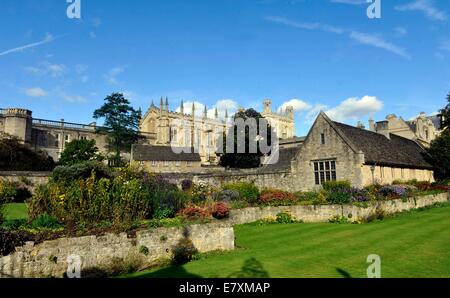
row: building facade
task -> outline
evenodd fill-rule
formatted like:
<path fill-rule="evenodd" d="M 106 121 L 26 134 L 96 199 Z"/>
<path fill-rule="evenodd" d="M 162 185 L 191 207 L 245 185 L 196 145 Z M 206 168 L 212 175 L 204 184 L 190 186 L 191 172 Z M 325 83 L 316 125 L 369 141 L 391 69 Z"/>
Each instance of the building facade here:
<path fill-rule="evenodd" d="M 394 114 L 388 115 L 384 121 L 376 122 L 372 120 L 369 121 L 369 130 L 375 132 L 387 135 L 392 134 L 400 136 L 411 140 L 415 140 L 421 143 L 423 146 L 428 147 L 432 141 L 440 135 L 442 127 L 442 122 L 439 115 L 431 116 L 426 116 L 426 114 L 422 112 L 419 116 L 406 122 L 402 117 L 398 117 Z"/>
<path fill-rule="evenodd" d="M 193 103 L 191 115 L 184 112 L 184 104 L 182 100 L 180 107 L 180 112 L 169 111 L 169 100 L 161 98 L 159 108 L 152 104 L 146 112 L 143 117 L 140 124 L 140 132 L 154 134 L 158 137 L 149 144 L 157 146 L 169 146 L 191 148 L 195 148 L 200 155 L 203 164 L 218 164 L 218 158 L 216 154 L 218 146 L 221 142 L 223 133 L 228 131 L 231 125 L 229 116 L 227 110 L 223 119 L 219 118 L 219 114 L 216 108 L 213 118 L 208 117 L 207 109 L 206 105 L 203 111 L 198 111 L 196 106 Z M 286 139 L 293 138 L 295 133 L 295 124 L 293 108 L 288 106 L 285 111 L 278 113 L 272 112 L 270 99 L 263 102 L 265 107 L 262 115 L 274 129 L 280 139 Z"/>

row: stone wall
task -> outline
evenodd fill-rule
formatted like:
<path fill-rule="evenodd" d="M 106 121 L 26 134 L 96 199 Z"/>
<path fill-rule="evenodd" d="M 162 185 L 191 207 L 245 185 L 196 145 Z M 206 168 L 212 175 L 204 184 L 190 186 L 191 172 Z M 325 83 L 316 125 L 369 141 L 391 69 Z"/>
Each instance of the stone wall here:
<path fill-rule="evenodd" d="M 449 194 L 443 193 L 442 194 L 425 196 L 417 198 L 409 198 L 404 201 L 400 199 L 382 202 L 365 208 L 351 205 L 343 205 L 299 206 L 265 207 L 260 207 L 248 208 L 237 210 L 231 210 L 228 223 L 233 225 L 238 224 L 242 224 L 254 222 L 269 217 L 275 217 L 278 213 L 287 211 L 291 213 L 294 218 L 308 223 L 319 222 L 327 222 L 334 216 L 340 216 L 351 217 L 352 220 L 366 218 L 375 213 L 378 207 L 386 214 L 391 214 L 432 205 L 441 202 L 445 202 L 449 200 Z"/>
<path fill-rule="evenodd" d="M 20 182 L 21 180 L 25 178 L 31 182 L 31 186 L 30 184 L 29 189 L 32 193 L 33 192 L 35 188 L 39 185 L 47 183 L 49 178 L 51 174 L 51 172 L 31 172 L 9 171 L 0 171 L 0 179 L 8 180 L 12 182 Z"/>
<path fill-rule="evenodd" d="M 67 270 L 68 266 L 67 258 L 72 255 L 80 255 L 82 262 L 82 270 L 110 265 L 120 259 L 125 260 L 133 258 L 143 264 L 149 264 L 156 260 L 170 258 L 172 253 L 172 249 L 184 239 L 189 238 L 200 253 L 219 250 L 234 250 L 234 230 L 230 225 L 208 224 L 205 225 L 195 225 L 185 228 L 161 228 L 136 232 L 136 237 L 130 238 L 124 232 L 118 235 L 112 234 L 101 236 L 89 236 L 77 238 L 62 238 L 51 241 L 47 241 L 36 245 L 32 242 L 28 242 L 22 247 L 16 248 L 16 252 L 8 256 L 0 258 L 0 277 L 32 278 L 41 277 L 62 277 Z M 148 255 L 144 255 L 140 250 L 144 245 L 148 250 Z"/>

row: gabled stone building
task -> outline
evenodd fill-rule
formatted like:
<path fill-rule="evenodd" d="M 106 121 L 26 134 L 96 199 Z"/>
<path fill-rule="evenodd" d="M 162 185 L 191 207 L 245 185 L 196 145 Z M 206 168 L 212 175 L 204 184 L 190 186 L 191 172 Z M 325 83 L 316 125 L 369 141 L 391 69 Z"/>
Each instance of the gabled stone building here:
<path fill-rule="evenodd" d="M 391 183 L 395 180 L 407 180 L 416 179 L 422 181 L 434 181 L 432 166 L 426 162 L 423 155 L 425 151 L 421 144 L 416 141 L 393 134 L 378 133 L 332 121 L 323 111 L 317 118 L 292 163 L 292 172 L 300 189 L 311 189 L 320 186 L 324 181 L 349 180 L 354 186 L 361 187 L 375 183 Z"/>

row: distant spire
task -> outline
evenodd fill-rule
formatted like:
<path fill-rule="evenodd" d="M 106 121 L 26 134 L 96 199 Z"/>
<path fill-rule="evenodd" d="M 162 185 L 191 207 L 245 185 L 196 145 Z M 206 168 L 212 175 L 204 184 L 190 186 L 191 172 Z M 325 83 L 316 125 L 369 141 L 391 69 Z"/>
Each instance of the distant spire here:
<path fill-rule="evenodd" d="M 165 108 L 165 110 L 168 114 L 169 109 L 169 105 L 168 98 L 166 95 Z"/>
<path fill-rule="evenodd" d="M 160 100 L 160 112 L 164 111 L 163 110 L 163 97 L 161 97 Z"/>
<path fill-rule="evenodd" d="M 150 107 L 152 108 L 155 107 L 154 102 L 154 100 L 152 99 Z"/>
<path fill-rule="evenodd" d="M 218 110 L 216 106 L 215 111 L 215 117 L 217 120 L 218 116 Z"/>
<path fill-rule="evenodd" d="M 204 117 L 206 120 L 207 116 L 207 107 L 205 104 L 204 111 Z"/>
<path fill-rule="evenodd" d="M 184 115 L 184 102 L 185 101 L 181 100 L 180 111 L 180 113 Z"/>
<path fill-rule="evenodd" d="M 228 118 L 228 111 L 226 108 L 225 113 L 225 120 L 229 119 Z"/>
<path fill-rule="evenodd" d="M 192 117 L 195 117 L 195 102 L 193 102 L 192 107 Z"/>

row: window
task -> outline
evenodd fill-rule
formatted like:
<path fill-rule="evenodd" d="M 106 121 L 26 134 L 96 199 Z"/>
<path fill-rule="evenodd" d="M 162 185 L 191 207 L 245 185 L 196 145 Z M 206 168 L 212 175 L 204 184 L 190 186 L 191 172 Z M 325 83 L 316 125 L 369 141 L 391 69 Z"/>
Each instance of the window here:
<path fill-rule="evenodd" d="M 187 161 L 187 166 L 190 167 L 192 166 L 192 162 L 191 161 Z"/>
<path fill-rule="evenodd" d="M 323 132 L 321 135 L 321 144 L 324 145 L 325 145 L 325 135 Z"/>
<path fill-rule="evenodd" d="M 181 165 L 181 162 L 180 161 L 176 161 L 175 165 L 178 167 L 182 166 Z"/>
<path fill-rule="evenodd" d="M 60 136 L 61 135 L 57 134 L 53 137 L 55 138 L 54 145 L 55 147 L 59 147 L 59 142 Z"/>
<path fill-rule="evenodd" d="M 80 139 L 83 140 L 87 140 L 87 137 L 85 136 L 81 136 Z"/>
<path fill-rule="evenodd" d="M 314 164 L 315 184 L 318 185 L 322 185 L 324 182 L 329 181 L 335 181 L 337 180 L 336 167 L 336 161 L 315 161 Z"/>
<path fill-rule="evenodd" d="M 65 135 L 65 143 L 68 144 L 66 143 L 70 142 L 70 135 Z"/>

